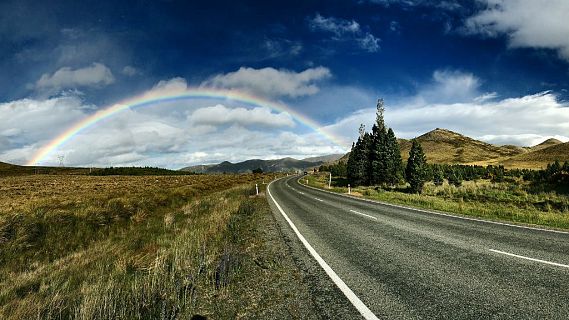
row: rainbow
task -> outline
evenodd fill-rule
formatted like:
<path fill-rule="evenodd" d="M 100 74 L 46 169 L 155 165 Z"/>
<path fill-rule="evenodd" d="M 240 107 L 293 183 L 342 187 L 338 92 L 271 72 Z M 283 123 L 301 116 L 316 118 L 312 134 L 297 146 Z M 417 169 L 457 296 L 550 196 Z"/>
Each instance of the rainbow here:
<path fill-rule="evenodd" d="M 274 102 L 242 92 L 231 90 L 214 89 L 204 88 L 191 88 L 180 92 L 161 92 L 145 94 L 132 98 L 123 101 L 102 109 L 76 123 L 63 132 L 40 149 L 26 165 L 35 165 L 40 163 L 56 150 L 63 145 L 72 139 L 81 132 L 95 125 L 99 122 L 109 118 L 125 110 L 170 102 L 192 99 L 206 99 L 225 100 L 245 104 L 256 107 L 265 107 L 275 111 L 288 113 L 297 121 L 306 126 L 312 129 L 330 141 L 345 150 L 345 141 L 326 132 L 315 121 L 283 104 Z"/>

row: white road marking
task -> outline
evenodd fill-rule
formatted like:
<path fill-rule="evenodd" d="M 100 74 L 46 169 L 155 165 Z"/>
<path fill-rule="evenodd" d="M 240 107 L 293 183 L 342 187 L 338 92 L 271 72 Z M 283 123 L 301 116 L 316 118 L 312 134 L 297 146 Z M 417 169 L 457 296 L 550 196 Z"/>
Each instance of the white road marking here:
<path fill-rule="evenodd" d="M 366 320 L 379 320 L 378 318 L 355 294 L 325 261 L 315 250 L 302 235 L 297 228 L 271 194 L 270 189 L 272 182 L 267 186 L 267 192 L 275 205 L 296 235 L 306 248 L 336 285 Z"/>
<path fill-rule="evenodd" d="M 354 213 L 360 215 L 376 220 L 377 220 L 379 219 L 373 216 L 369 215 L 353 210 L 350 209 L 349 211 Z"/>
<path fill-rule="evenodd" d="M 314 199 L 321 202 L 324 202 L 324 200 L 320 199 L 315 197 Z"/>
<path fill-rule="evenodd" d="M 510 256 L 528 260 L 556 266 L 567 268 L 569 268 L 569 265 L 562 264 L 534 258 L 524 256 L 506 252 L 493 249 L 488 249 L 493 252 Z"/>
<path fill-rule="evenodd" d="M 499 225 L 517 228 L 540 231 L 547 232 L 557 233 L 562 234 L 569 234 L 569 232 L 565 231 L 526 226 L 488 220 L 479 219 L 440 212 L 426 210 L 407 206 L 398 205 L 371 199 L 361 198 L 351 195 L 344 194 L 333 192 L 310 186 L 299 184 L 301 186 L 319 191 L 328 193 L 356 200 L 374 203 L 392 207 L 395 207 L 420 212 L 459 219 L 479 222 Z"/>
<path fill-rule="evenodd" d="M 298 191 L 298 193 L 304 195 L 304 192 Z"/>

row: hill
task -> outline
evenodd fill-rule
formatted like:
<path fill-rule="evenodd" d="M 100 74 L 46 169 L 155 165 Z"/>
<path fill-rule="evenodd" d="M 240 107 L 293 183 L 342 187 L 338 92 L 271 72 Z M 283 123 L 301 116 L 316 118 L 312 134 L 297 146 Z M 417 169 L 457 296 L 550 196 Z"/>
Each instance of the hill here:
<path fill-rule="evenodd" d="M 324 163 L 324 161 L 315 161 L 299 160 L 288 157 L 283 159 L 270 160 L 254 159 L 236 163 L 225 161 L 218 164 L 210 165 L 200 165 L 183 168 L 180 170 L 198 173 L 245 173 L 250 172 L 255 169 L 260 168 L 265 172 L 270 172 L 298 170 L 304 171 L 310 168 L 316 167 Z"/>
<path fill-rule="evenodd" d="M 316 162 L 333 162 L 338 160 L 345 156 L 344 154 L 330 154 L 332 155 L 319 156 L 315 157 L 311 157 L 302 159 L 303 161 Z"/>
<path fill-rule="evenodd" d="M 470 163 L 477 163 L 495 159 L 508 158 L 521 154 L 526 153 L 526 149 L 515 146 L 498 146 L 477 140 L 471 138 L 449 130 L 438 128 L 415 138 L 420 142 L 427 157 L 428 162 L 433 163 L 463 164 Z M 411 147 L 411 140 L 399 139 L 402 158 L 406 161 Z"/>
<path fill-rule="evenodd" d="M 536 148 L 540 145 L 531 148 L 532 151 L 512 157 L 503 161 L 500 163 L 507 167 L 524 168 L 543 168 L 547 166 L 547 164 L 551 163 L 557 160 L 563 163 L 565 161 L 569 161 L 569 142 L 565 143 L 560 142 L 546 147 Z"/>
<path fill-rule="evenodd" d="M 551 138 L 544 141 L 543 142 L 532 147 L 529 149 L 532 151 L 543 149 L 563 143 L 562 141 L 552 138 Z"/>
<path fill-rule="evenodd" d="M 569 144 L 552 138 L 546 140 L 532 147 L 523 147 L 511 145 L 495 145 L 474 139 L 446 129 L 437 128 L 416 138 L 420 142 L 427 157 L 428 163 L 480 165 L 503 165 L 509 168 L 528 168 L 537 169 L 546 167 L 548 163 L 558 160 L 562 162 L 569 161 Z M 406 162 L 411 146 L 411 139 L 398 139 L 402 158 Z M 348 160 L 349 152 L 339 159 L 328 164 L 332 164 Z"/>
<path fill-rule="evenodd" d="M 14 165 L 8 163 L 0 162 L 0 176 L 15 176 L 37 174 L 52 174 L 56 175 L 63 174 L 88 174 L 90 169 L 86 168 L 60 167 L 27 166 Z"/>

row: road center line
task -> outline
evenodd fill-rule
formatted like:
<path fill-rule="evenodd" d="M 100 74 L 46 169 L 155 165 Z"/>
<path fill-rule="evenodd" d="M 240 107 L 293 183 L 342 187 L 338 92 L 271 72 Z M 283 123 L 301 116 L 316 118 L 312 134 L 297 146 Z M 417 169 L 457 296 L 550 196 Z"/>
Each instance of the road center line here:
<path fill-rule="evenodd" d="M 270 189 L 272 182 L 267 187 L 267 192 L 273 202 L 281 214 L 288 223 L 296 235 L 309 252 L 332 280 L 334 283 L 342 292 L 366 320 L 379 320 L 377 317 L 355 294 L 315 250 L 302 235 L 297 228 L 271 194 Z"/>
<path fill-rule="evenodd" d="M 377 220 L 379 219 L 373 216 L 369 215 L 353 210 L 350 209 L 349 211 L 356 214 L 360 215 L 376 220 Z"/>
<path fill-rule="evenodd" d="M 321 202 L 324 202 L 324 200 L 320 199 L 315 197 L 314 199 Z"/>
<path fill-rule="evenodd" d="M 569 268 L 569 265 L 562 264 L 534 258 L 524 256 L 506 252 L 493 249 L 489 249 L 489 251 L 490 251 L 501 254 L 519 258 L 542 263 L 561 267 L 568 268 Z"/>

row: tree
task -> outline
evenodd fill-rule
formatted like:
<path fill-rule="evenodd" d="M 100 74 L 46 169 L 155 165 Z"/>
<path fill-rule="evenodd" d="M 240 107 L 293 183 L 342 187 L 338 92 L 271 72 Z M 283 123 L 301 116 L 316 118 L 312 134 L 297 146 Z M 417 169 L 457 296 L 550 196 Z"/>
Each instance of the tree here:
<path fill-rule="evenodd" d="M 452 170 L 449 175 L 448 178 L 449 184 L 451 184 L 457 187 L 460 187 L 462 183 L 462 178 L 463 180 L 461 173 L 457 170 Z"/>
<path fill-rule="evenodd" d="M 400 151 L 399 144 L 392 129 L 390 127 L 387 132 L 385 144 L 385 172 L 384 181 L 390 185 L 394 185 L 399 183 L 402 177 L 402 161 Z"/>
<path fill-rule="evenodd" d="M 255 168 L 257 169 L 254 169 L 253 168 L 252 173 L 256 174 L 260 174 L 264 172 L 263 171 L 261 168 Z"/>
<path fill-rule="evenodd" d="M 369 157 L 370 157 L 369 161 L 370 165 L 368 168 L 368 173 L 370 184 L 378 184 L 386 182 L 387 170 L 387 133 L 385 125 L 384 116 L 385 107 L 383 99 L 378 99 L 376 114 L 376 121 L 372 129 L 372 136 Z"/>
<path fill-rule="evenodd" d="M 407 181 L 410 185 L 411 191 L 415 193 L 421 193 L 425 181 L 426 167 L 427 165 L 426 161 L 426 157 L 419 142 L 415 138 L 412 141 L 412 146 L 410 151 L 406 169 L 406 177 Z"/>
<path fill-rule="evenodd" d="M 367 177 L 368 157 L 370 135 L 365 132 L 365 126 L 362 124 L 359 129 L 359 137 L 356 143 L 352 145 L 352 148 L 349 157 L 347 167 L 347 173 L 348 179 L 353 186 L 362 185 L 366 184 L 368 181 Z"/>
<path fill-rule="evenodd" d="M 438 165 L 436 165 L 433 169 L 433 181 L 436 186 L 441 186 L 444 182 L 444 174 L 440 166 Z"/>

